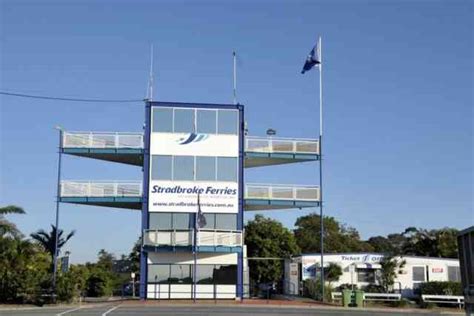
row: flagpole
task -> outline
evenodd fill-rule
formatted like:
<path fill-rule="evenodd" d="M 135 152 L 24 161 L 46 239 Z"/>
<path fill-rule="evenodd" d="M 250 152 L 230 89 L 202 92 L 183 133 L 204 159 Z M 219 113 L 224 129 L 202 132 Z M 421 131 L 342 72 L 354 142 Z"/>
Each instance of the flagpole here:
<path fill-rule="evenodd" d="M 324 284 L 325 286 L 324 277 L 324 231 L 323 208 L 323 188 L 322 165 L 323 160 L 322 151 L 322 146 L 323 124 L 323 112 L 322 89 L 322 40 L 319 36 L 319 55 L 320 60 L 319 67 L 319 86 L 320 120 L 319 143 L 319 152 L 320 156 L 319 167 L 320 193 L 320 231 L 321 265 L 321 301 L 324 302 L 325 293 Z"/>

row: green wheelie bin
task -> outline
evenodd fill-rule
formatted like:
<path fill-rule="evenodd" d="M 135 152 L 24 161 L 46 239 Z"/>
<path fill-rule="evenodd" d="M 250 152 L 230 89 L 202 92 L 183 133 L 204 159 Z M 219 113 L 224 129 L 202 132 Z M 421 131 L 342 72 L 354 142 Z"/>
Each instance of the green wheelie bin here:
<path fill-rule="evenodd" d="M 356 290 L 355 293 L 355 302 L 356 306 L 360 308 L 363 307 L 364 301 L 364 292 L 360 290 Z"/>
<path fill-rule="evenodd" d="M 352 293 L 352 291 L 348 289 L 344 289 L 342 292 L 342 305 L 345 307 L 349 307 L 349 306 L 351 303 L 352 297 L 351 299 Z"/>

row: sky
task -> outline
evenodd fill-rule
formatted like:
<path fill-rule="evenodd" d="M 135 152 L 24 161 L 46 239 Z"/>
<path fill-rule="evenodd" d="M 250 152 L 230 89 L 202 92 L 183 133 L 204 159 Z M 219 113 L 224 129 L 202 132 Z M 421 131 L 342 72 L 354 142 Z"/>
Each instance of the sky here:
<path fill-rule="evenodd" d="M 244 105 L 250 135 L 263 136 L 268 128 L 274 128 L 281 137 L 316 138 L 319 130 L 318 103 L 318 71 L 300 74 L 305 58 L 318 36 L 323 37 L 324 157 L 324 213 L 357 229 L 363 238 L 400 232 L 410 226 L 432 229 L 449 226 L 461 229 L 474 224 L 473 171 L 473 115 L 473 1 L 463 1 L 122 1 L 16 1 L 0 0 L 0 31 L 1 91 L 65 97 L 115 99 L 142 99 L 146 96 L 151 43 L 155 52 L 155 100 L 187 102 L 232 103 L 232 50 L 238 53 L 238 101 Z M 65 102 L 0 96 L 0 205 L 21 205 L 28 214 L 8 216 L 26 235 L 41 228 L 46 229 L 54 221 L 57 172 L 58 125 L 69 131 L 141 131 L 144 118 L 144 103 L 97 103 Z M 140 212 L 130 210 L 62 204 L 60 208 L 60 228 L 77 231 L 67 246 L 73 263 L 94 260 L 102 247 L 116 254 L 128 253 L 140 234 Z M 84 158 L 64 156 L 62 178 L 78 180 L 140 180 L 141 168 Z M 299 184 L 318 184 L 318 165 L 314 162 L 248 169 L 245 174 L 245 182 Z M 293 228 L 296 218 L 319 210 L 313 209 L 260 212 Z M 256 213 L 245 213 L 245 219 L 251 219 Z"/>

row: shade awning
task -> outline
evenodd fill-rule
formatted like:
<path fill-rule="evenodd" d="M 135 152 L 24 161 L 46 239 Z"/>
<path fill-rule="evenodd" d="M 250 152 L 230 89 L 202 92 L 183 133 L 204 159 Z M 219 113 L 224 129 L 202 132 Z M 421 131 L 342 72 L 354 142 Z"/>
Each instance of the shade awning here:
<path fill-rule="evenodd" d="M 358 263 L 357 265 L 356 263 L 356 268 L 371 269 L 381 269 L 381 265 L 377 263 Z"/>

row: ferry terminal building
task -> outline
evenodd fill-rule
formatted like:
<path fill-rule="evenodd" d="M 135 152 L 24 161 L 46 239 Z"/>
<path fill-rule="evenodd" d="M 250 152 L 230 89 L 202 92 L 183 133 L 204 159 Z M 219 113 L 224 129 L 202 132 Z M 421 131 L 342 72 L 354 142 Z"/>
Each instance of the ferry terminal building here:
<path fill-rule="evenodd" d="M 141 228 L 142 243 L 140 267 L 140 298 L 145 299 L 233 299 L 246 297 L 249 282 L 243 240 L 244 212 L 260 210 L 293 209 L 320 206 L 320 191 L 317 185 L 254 184 L 245 182 L 245 169 L 282 164 L 320 160 L 318 139 L 299 139 L 272 137 L 255 137 L 246 135 L 244 128 L 244 105 L 161 102 L 146 101 L 145 130 L 139 133 L 119 132 L 79 132 L 61 131 L 60 153 L 141 167 L 143 171 L 143 180 L 90 181 L 86 179 L 74 180 L 60 180 L 59 202 L 135 210 L 141 212 Z M 196 215 L 199 209 L 205 219 L 202 226 L 195 230 Z M 195 248 L 197 253 L 196 268 L 193 252 Z"/>

